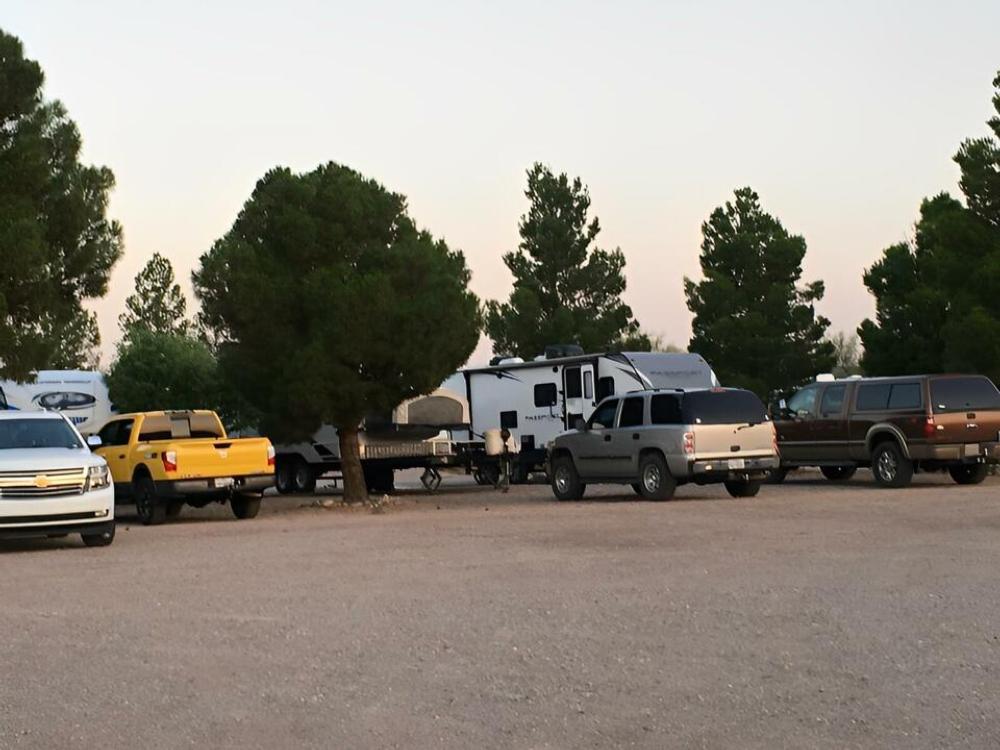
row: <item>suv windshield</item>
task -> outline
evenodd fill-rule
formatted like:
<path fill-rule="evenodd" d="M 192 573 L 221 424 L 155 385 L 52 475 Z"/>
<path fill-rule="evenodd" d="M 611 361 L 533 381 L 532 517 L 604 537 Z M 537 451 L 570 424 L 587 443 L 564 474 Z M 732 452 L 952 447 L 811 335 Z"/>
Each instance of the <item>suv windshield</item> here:
<path fill-rule="evenodd" d="M 933 379 L 930 386 L 933 409 L 937 413 L 959 411 L 1000 409 L 1000 392 L 988 378 L 980 376 L 976 377 L 962 377 Z"/>
<path fill-rule="evenodd" d="M 725 424 L 760 423 L 767 420 L 764 406 L 760 399 L 752 392 L 739 390 L 711 390 L 685 393 L 681 401 L 684 424 Z"/>
<path fill-rule="evenodd" d="M 63 419 L 14 419 L 0 420 L 0 450 L 40 448 L 56 448 L 79 449 L 83 447 L 74 430 Z"/>

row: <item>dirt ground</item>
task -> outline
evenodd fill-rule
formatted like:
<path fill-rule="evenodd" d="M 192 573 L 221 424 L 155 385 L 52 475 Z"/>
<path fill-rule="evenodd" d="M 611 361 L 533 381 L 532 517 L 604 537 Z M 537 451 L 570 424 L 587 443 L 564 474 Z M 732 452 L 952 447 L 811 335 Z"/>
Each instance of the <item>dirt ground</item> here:
<path fill-rule="evenodd" d="M 832 485 L 813 473 L 764 489 L 758 499 L 733 501 L 721 488 L 682 488 L 672 503 L 648 503 L 612 487 L 592 488 L 583 502 L 558 504 L 545 486 L 519 487 L 505 495 L 451 478 L 437 495 L 408 491 L 377 514 L 365 508 L 323 507 L 304 497 L 269 498 L 258 520 L 234 521 L 225 509 L 186 510 L 177 524 L 145 529 L 123 507 L 115 545 L 86 550 L 77 539 L 0 543 L 0 748 L 289 748 L 923 747 L 1000 747 L 1000 478 L 972 488 L 921 475 L 909 491 L 882 491 L 863 473 L 846 485 Z"/>

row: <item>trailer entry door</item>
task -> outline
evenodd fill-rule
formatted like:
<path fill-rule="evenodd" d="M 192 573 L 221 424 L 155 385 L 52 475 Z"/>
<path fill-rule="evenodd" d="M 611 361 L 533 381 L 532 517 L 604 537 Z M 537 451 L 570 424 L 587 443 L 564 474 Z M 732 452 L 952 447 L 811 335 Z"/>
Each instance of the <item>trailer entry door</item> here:
<path fill-rule="evenodd" d="M 586 419 L 592 411 L 595 405 L 594 390 L 594 370 L 592 365 L 586 364 L 580 366 L 564 367 L 563 372 L 563 397 L 564 407 L 563 412 L 565 429 L 572 429 L 577 418 Z"/>

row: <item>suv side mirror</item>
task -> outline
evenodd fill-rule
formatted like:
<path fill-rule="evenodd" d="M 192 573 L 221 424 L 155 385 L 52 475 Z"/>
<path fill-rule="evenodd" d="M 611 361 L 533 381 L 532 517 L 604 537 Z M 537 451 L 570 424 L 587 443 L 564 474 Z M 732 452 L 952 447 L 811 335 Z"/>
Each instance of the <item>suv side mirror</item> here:
<path fill-rule="evenodd" d="M 101 447 L 103 443 L 99 435 L 89 435 L 86 440 L 88 446 L 92 449 Z"/>
<path fill-rule="evenodd" d="M 573 427 L 576 431 L 585 432 L 587 429 L 587 425 L 585 421 L 582 417 L 577 417 L 574 422 Z"/>

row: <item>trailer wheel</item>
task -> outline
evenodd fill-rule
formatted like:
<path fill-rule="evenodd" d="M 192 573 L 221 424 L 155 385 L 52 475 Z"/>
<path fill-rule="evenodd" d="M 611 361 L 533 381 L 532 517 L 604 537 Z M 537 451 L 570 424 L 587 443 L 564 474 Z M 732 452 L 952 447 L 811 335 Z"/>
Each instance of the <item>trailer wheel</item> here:
<path fill-rule="evenodd" d="M 275 474 L 275 483 L 277 491 L 281 494 L 293 494 L 296 490 L 295 482 L 294 461 L 286 458 L 279 458 L 277 462 Z"/>
<path fill-rule="evenodd" d="M 305 494 L 311 493 L 315 490 L 316 484 L 316 475 L 311 466 L 304 460 L 300 458 L 296 460 L 293 472 L 293 479 L 294 491 L 298 493 Z"/>

